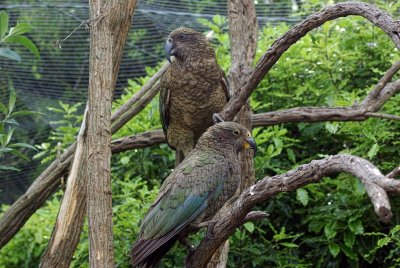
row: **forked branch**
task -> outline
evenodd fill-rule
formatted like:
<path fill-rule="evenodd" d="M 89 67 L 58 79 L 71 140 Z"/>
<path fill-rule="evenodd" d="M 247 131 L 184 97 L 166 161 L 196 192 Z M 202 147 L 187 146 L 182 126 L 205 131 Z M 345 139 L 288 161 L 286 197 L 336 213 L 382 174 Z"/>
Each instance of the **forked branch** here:
<path fill-rule="evenodd" d="M 296 169 L 283 174 L 270 177 L 266 177 L 244 191 L 235 202 L 232 203 L 226 213 L 219 218 L 208 232 L 214 235 L 211 237 L 205 237 L 200 243 L 193 253 L 188 256 L 187 263 L 187 267 L 204 267 L 213 253 L 235 230 L 239 226 L 245 221 L 246 217 L 254 206 L 265 201 L 281 192 L 288 192 L 293 191 L 308 184 L 317 182 L 326 176 L 342 172 L 350 173 L 359 178 L 369 188 L 368 195 L 371 197 L 376 213 L 383 213 L 378 217 L 387 219 L 388 215 L 391 216 L 390 207 L 381 207 L 381 204 L 389 204 L 388 198 L 386 194 L 387 190 L 400 196 L 400 181 L 385 177 L 375 166 L 365 159 L 355 156 L 344 154 L 326 157 L 320 160 L 313 160 L 311 163 L 300 166 Z"/>
<path fill-rule="evenodd" d="M 357 15 L 363 17 L 382 30 L 390 37 L 398 49 L 400 49 L 400 21 L 393 20 L 389 14 L 370 4 L 359 2 L 348 2 L 346 3 L 339 3 L 328 7 L 319 12 L 315 13 L 296 25 L 274 42 L 265 54 L 261 57 L 256 66 L 250 73 L 241 86 L 241 90 L 232 98 L 224 109 L 220 114 L 227 121 L 232 120 L 241 108 L 252 92 L 272 67 L 279 59 L 284 52 L 309 32 L 326 22 L 341 17 L 345 17 L 351 15 Z"/>

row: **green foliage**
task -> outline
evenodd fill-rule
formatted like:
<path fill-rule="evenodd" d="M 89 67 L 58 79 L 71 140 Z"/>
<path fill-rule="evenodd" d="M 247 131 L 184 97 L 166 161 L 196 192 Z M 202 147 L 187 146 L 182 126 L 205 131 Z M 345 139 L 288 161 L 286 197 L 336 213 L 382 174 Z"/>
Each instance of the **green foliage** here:
<path fill-rule="evenodd" d="M 83 118 L 82 113 L 79 109 L 82 105 L 82 103 L 70 104 L 59 101 L 58 103 L 58 107 L 51 107 L 47 108 L 50 113 L 53 113 L 53 116 L 60 118 L 59 120 L 53 121 L 49 123 L 56 126 L 54 130 L 50 132 L 49 139 L 46 143 L 45 141 L 36 147 L 41 151 L 35 155 L 33 159 L 42 159 L 41 162 L 43 163 L 47 163 L 52 160 L 56 157 L 58 153 L 64 150 L 71 144 L 76 141 L 76 136 L 78 132 Z"/>
<path fill-rule="evenodd" d="M 25 154 L 20 151 L 21 148 L 27 148 L 37 150 L 35 147 L 29 144 L 21 142 L 13 142 L 12 137 L 13 139 L 14 132 L 19 126 L 19 122 L 15 119 L 22 116 L 32 115 L 37 113 L 30 111 L 25 110 L 21 111 L 15 111 L 15 106 L 17 98 L 17 93 L 13 90 L 10 91 L 8 106 L 0 103 L 0 160 L 6 156 L 12 154 L 25 160 L 29 161 L 29 159 Z M 0 165 L 0 172 L 5 170 L 9 170 L 20 171 L 19 169 L 13 166 L 7 165 Z"/>
<path fill-rule="evenodd" d="M 22 35 L 29 32 L 34 28 L 28 23 L 19 23 L 15 26 L 10 28 L 8 34 L 7 34 L 9 22 L 8 14 L 4 11 L 0 11 L 0 45 L 9 44 L 19 44 L 23 46 L 29 50 L 33 54 L 38 58 L 40 57 L 38 50 L 35 44 L 27 37 Z M 0 47 L 0 56 L 5 57 L 9 59 L 15 60 L 20 62 L 21 58 L 19 54 L 7 47 Z"/>
<path fill-rule="evenodd" d="M 346 174 L 328 176 L 319 183 L 308 185 L 292 193 L 280 194 L 255 208 L 269 213 L 268 219 L 257 222 L 250 222 L 237 229 L 231 239 L 228 267 L 395 267 L 400 264 L 399 247 L 399 231 L 400 199 L 391 197 L 394 218 L 391 226 L 384 226 L 377 219 L 363 185 L 358 179 Z M 258 113 L 303 106 L 347 106 L 361 101 L 390 65 L 399 58 L 398 51 L 384 34 L 359 18 L 348 18 L 330 22 L 308 34 L 286 52 L 251 96 L 253 112 Z M 329 154 L 350 153 L 369 159 L 384 172 L 390 171 L 400 163 L 399 153 L 400 127 L 399 122 L 377 119 L 369 119 L 362 122 L 331 122 L 287 124 L 255 129 L 253 133 L 260 149 L 255 161 L 257 179 L 288 171 L 302 164 Z M 114 155 L 112 159 L 114 226 L 116 261 L 118 267 L 128 267 L 127 254 L 137 234 L 140 220 L 153 200 L 162 181 L 170 172 L 173 165 L 173 152 L 166 144 L 144 149 L 130 151 Z M 50 138 L 46 153 L 55 157 L 55 142 L 61 142 L 64 149 L 74 138 L 81 120 L 78 107 L 61 105 L 52 111 L 65 115 Z M 157 97 L 137 116 L 113 136 L 117 138 L 160 127 Z M 214 41 L 219 62 L 226 71 L 229 66 L 229 37 L 223 30 L 227 22 L 221 17 L 216 17 L 211 21 L 200 21 L 214 31 Z M 7 267 L 23 267 L 28 262 L 35 264 L 39 255 L 30 249 L 25 252 L 4 249 L 0 254 L 0 263 L 8 258 L 13 259 Z M 289 29 L 286 24 L 261 29 L 257 58 L 280 36 Z M 130 82 L 123 96 L 115 105 L 115 110 L 136 92 L 158 68 L 146 68 L 148 76 Z M 167 255 L 162 267 L 180 267 L 187 251 L 177 244 Z M 86 230 L 73 260 L 73 267 L 87 267 L 88 243 Z M 383 113 L 400 114 L 399 96 L 394 96 L 383 108 Z M 22 244 L 24 237 L 31 235 L 30 231 L 23 229 L 9 244 Z M 195 245 L 205 233 L 201 233 L 191 237 Z M 44 238 L 36 248 L 43 249 L 47 242 Z M 55 217 L 57 211 L 45 211 Z"/>
<path fill-rule="evenodd" d="M 5 245 L 0 252 L 0 268 L 23 268 L 38 267 L 39 263 L 40 257 L 46 247 L 55 223 L 55 218 L 59 210 L 60 202 L 61 192 L 57 192 L 49 201 L 47 201 L 45 206 L 41 208 L 34 214 L 31 217 L 25 224 L 23 228 L 16 234 L 14 238 Z M 0 210 L 0 215 L 7 210 L 8 206 L 3 205 Z"/>

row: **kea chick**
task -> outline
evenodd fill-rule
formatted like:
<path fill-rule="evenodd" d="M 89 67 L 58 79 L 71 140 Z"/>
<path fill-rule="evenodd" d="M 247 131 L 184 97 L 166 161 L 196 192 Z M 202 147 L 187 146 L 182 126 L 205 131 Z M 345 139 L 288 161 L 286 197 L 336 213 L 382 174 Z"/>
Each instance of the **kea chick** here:
<path fill-rule="evenodd" d="M 169 145 L 176 150 L 176 165 L 180 163 L 183 159 L 194 147 L 202 133 L 213 124 L 212 115 L 221 111 L 226 104 L 229 98 L 228 88 L 225 75 L 223 71 L 216 61 L 215 53 L 208 40 L 204 35 L 194 30 L 187 28 L 178 28 L 170 33 L 165 46 L 166 57 L 171 64 L 163 75 L 160 82 L 161 89 L 160 94 L 160 112 L 161 120 L 165 136 Z"/>
<path fill-rule="evenodd" d="M 256 153 L 256 145 L 248 130 L 239 124 L 232 122 L 223 122 L 210 127 L 200 138 L 196 146 L 165 180 L 155 201 L 150 208 L 141 225 L 139 236 L 131 251 L 131 265 L 142 267 L 154 267 L 168 250 L 172 247 L 176 240 L 186 238 L 190 230 L 189 224 L 197 225 L 201 222 L 210 220 L 226 201 L 233 196 L 238 186 L 240 178 L 240 165 L 238 155 L 239 151 L 252 147 Z"/>

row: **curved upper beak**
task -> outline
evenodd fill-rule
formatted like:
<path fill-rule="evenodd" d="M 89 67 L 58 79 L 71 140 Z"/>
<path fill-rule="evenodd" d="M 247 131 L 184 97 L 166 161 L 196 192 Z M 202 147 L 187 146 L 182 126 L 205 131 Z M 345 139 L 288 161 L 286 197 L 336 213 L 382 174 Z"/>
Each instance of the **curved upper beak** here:
<path fill-rule="evenodd" d="M 254 155 L 255 156 L 257 152 L 257 145 L 255 141 L 252 137 L 248 137 L 245 142 L 244 144 L 244 148 L 246 149 L 250 148 L 253 149 Z"/>
<path fill-rule="evenodd" d="M 166 41 L 165 48 L 166 58 L 171 64 L 171 52 L 174 47 L 174 45 L 171 38 L 167 38 L 169 39 Z"/>

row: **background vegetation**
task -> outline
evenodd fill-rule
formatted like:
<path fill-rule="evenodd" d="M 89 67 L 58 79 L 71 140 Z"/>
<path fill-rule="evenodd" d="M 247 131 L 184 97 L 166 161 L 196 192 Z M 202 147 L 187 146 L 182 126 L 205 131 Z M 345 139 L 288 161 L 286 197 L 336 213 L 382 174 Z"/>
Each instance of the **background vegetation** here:
<path fill-rule="evenodd" d="M 256 208 L 270 213 L 267 219 L 253 223 L 248 223 L 232 235 L 228 267 L 398 267 L 400 263 L 400 209 L 400 198 L 391 198 L 394 217 L 391 225 L 383 225 L 378 221 L 362 184 L 352 176 L 343 174 L 324 179 L 321 183 L 309 185 L 292 193 L 281 194 Z M 268 74 L 251 97 L 252 112 L 257 113 L 300 106 L 342 106 L 360 102 L 391 64 L 399 59 L 399 52 L 382 32 L 363 20 L 351 17 L 330 22 L 309 34 L 288 51 Z M 302 164 L 329 154 L 350 153 L 369 159 L 384 172 L 388 172 L 400 164 L 400 122 L 377 119 L 369 119 L 363 122 L 338 122 L 287 124 L 253 129 L 259 148 L 259 153 L 255 160 L 257 179 L 284 172 Z M 128 267 L 128 253 L 137 233 L 140 220 L 157 193 L 158 188 L 173 166 L 173 153 L 166 144 L 127 152 L 112 156 L 114 228 L 117 267 Z M 25 225 L 21 231 L 0 251 L 0 267 L 35 267 L 39 262 L 40 256 L 47 244 L 58 211 L 62 188 Z M 65 147 L 73 140 L 81 119 L 79 104 L 72 105 L 61 102 L 48 111 L 64 115 L 57 123 L 57 129 L 50 133 L 47 141 L 38 146 L 41 150 L 36 157 L 45 163 L 56 156 L 58 141 Z M 159 128 L 158 100 L 154 99 L 148 107 L 116 134 L 114 138 Z M 215 44 L 218 60 L 226 71 L 229 66 L 229 40 L 226 30 L 226 23 L 223 17 L 217 16 L 211 21 L 200 21 L 215 32 Z M 261 56 L 274 40 L 290 27 L 285 24 L 261 28 L 257 57 Z M 142 86 L 157 68 L 146 68 L 147 76 L 130 82 L 120 100 L 115 102 L 115 110 Z M 88 267 L 88 240 L 85 232 L 74 258 L 73 267 Z M 180 267 L 187 252 L 178 244 L 166 257 L 163 267 Z M 400 115 L 400 96 L 396 95 L 383 108 L 383 112 Z M 391 14 L 400 7 L 385 2 L 383 7 Z"/>

